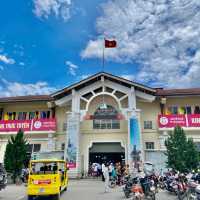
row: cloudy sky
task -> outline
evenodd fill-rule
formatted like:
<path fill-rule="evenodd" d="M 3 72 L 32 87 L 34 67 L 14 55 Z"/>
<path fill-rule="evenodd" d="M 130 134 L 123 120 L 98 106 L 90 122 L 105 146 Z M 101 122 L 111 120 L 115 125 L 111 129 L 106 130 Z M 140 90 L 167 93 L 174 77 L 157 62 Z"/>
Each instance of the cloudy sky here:
<path fill-rule="evenodd" d="M 194 0 L 92 0 L 20 0 L 16 1 L 7 0 L 1 2 L 0 15 L 0 96 L 11 96 L 33 94 L 45 94 L 64 87 L 102 70 L 102 59 L 103 37 L 117 40 L 117 49 L 105 49 L 105 71 L 115 74 L 134 81 L 156 87 L 180 88 L 187 87 L 200 87 L 200 0 Z"/>

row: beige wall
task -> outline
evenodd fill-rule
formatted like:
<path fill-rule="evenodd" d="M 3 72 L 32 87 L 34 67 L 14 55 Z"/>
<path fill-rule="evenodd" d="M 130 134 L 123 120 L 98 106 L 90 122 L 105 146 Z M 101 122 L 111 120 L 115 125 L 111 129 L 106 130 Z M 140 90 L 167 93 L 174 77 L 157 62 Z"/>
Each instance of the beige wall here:
<path fill-rule="evenodd" d="M 199 105 L 200 107 L 200 97 L 198 97 L 192 96 L 194 97 L 177 97 L 167 98 L 166 105 L 167 106 L 175 105 L 182 106 L 190 105 L 192 106 Z"/>
<path fill-rule="evenodd" d="M 19 102 L 15 103 L 5 104 L 0 104 L 0 107 L 3 108 L 5 113 L 8 112 L 24 112 L 22 111 L 26 112 L 37 111 L 50 110 L 47 106 L 47 102 Z"/>
<path fill-rule="evenodd" d="M 137 100 L 137 109 L 140 109 L 140 121 L 142 133 L 143 148 L 145 148 L 145 142 L 154 142 L 155 145 L 155 149 L 159 149 L 160 148 L 159 139 L 160 134 L 158 130 L 157 118 L 160 113 L 160 108 L 159 101 L 157 100 L 151 103 L 152 102 L 142 102 L 139 100 Z M 144 121 L 152 121 L 152 123 L 153 129 L 144 129 Z"/>

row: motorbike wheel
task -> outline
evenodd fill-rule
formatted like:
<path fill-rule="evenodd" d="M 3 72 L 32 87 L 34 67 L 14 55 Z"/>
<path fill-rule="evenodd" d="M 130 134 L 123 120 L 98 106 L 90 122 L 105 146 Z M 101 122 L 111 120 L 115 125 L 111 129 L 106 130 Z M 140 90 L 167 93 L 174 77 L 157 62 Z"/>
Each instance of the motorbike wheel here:
<path fill-rule="evenodd" d="M 124 191 L 125 197 L 128 198 L 130 197 L 130 192 L 125 190 Z"/>

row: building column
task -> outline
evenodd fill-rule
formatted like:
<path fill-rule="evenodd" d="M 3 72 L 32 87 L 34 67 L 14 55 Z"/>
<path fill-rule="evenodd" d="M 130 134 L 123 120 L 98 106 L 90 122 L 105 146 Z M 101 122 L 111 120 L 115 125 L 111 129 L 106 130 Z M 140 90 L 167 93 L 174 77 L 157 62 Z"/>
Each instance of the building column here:
<path fill-rule="evenodd" d="M 128 127 L 128 146 L 127 151 L 128 163 L 130 167 L 131 170 L 136 170 L 136 162 L 133 162 L 133 157 L 137 158 L 140 157 L 140 160 L 143 161 L 144 159 L 144 154 L 142 146 L 142 140 L 140 120 L 140 110 L 136 109 L 136 101 L 135 88 L 133 87 L 132 86 L 128 95 L 128 101 L 129 109 L 127 113 Z"/>
<path fill-rule="evenodd" d="M 68 162 L 70 162 L 70 158 L 74 163 L 74 168 L 71 168 L 69 171 L 69 176 L 74 177 L 79 177 L 80 175 L 81 168 L 80 157 L 80 97 L 78 93 L 74 90 L 72 90 L 72 112 L 67 113 L 67 124 L 66 137 L 65 154 L 65 158 L 67 158 Z"/>

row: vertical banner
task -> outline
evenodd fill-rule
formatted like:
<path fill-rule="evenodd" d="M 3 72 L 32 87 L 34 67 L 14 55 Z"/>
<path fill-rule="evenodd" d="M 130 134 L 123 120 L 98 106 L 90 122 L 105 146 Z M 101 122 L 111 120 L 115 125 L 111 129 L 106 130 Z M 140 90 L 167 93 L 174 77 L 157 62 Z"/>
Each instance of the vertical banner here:
<path fill-rule="evenodd" d="M 132 148 L 133 151 L 135 147 L 136 149 L 137 150 L 141 151 L 140 133 L 139 124 L 139 123 L 137 118 L 130 118 L 130 144 Z"/>
<path fill-rule="evenodd" d="M 78 149 L 79 141 L 78 143 L 79 137 L 79 122 L 80 124 L 79 115 L 77 114 L 70 114 L 68 115 L 67 124 L 67 147 L 66 152 L 67 150 L 67 156 L 68 166 L 71 170 L 72 169 L 77 167 L 77 157 Z"/>
<path fill-rule="evenodd" d="M 131 156 L 133 164 L 133 168 L 138 170 L 138 172 L 141 166 L 141 142 L 140 133 L 139 122 L 137 118 L 132 117 L 131 119 L 130 117 L 130 142 Z"/>

